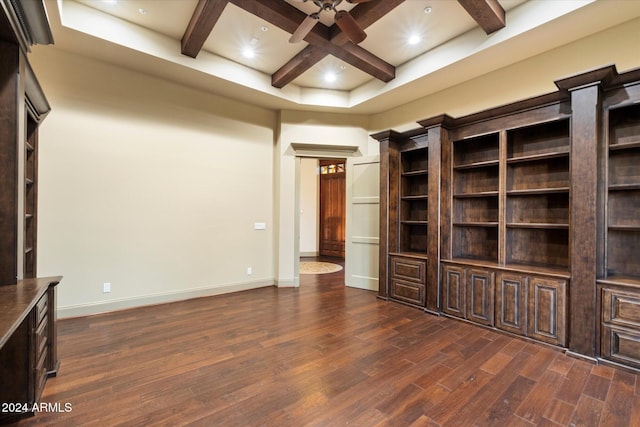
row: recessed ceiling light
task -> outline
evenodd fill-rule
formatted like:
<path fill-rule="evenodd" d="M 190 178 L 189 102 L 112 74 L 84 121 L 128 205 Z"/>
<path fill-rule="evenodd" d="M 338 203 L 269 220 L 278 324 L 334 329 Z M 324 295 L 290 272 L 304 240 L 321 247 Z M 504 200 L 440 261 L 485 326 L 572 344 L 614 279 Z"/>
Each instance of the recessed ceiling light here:
<path fill-rule="evenodd" d="M 266 32 L 268 31 L 268 27 L 266 26 L 261 26 L 261 31 Z"/>
<path fill-rule="evenodd" d="M 143 15 L 147 15 L 148 14 L 148 10 L 143 8 L 139 8 L 138 11 L 139 13 Z"/>
<path fill-rule="evenodd" d="M 408 37 L 407 42 L 410 45 L 415 45 L 419 43 L 422 39 L 420 35 L 418 34 L 413 34 Z"/>
<path fill-rule="evenodd" d="M 244 48 L 243 47 L 242 53 L 243 57 L 250 59 L 255 57 L 255 52 L 253 48 L 248 46 Z"/>
<path fill-rule="evenodd" d="M 432 12 L 432 7 L 428 6 L 426 8 L 425 6 L 424 13 L 427 14 L 428 14 Z"/>
<path fill-rule="evenodd" d="M 324 80 L 329 83 L 332 83 L 336 81 L 337 77 L 335 73 L 330 71 L 324 74 Z"/>

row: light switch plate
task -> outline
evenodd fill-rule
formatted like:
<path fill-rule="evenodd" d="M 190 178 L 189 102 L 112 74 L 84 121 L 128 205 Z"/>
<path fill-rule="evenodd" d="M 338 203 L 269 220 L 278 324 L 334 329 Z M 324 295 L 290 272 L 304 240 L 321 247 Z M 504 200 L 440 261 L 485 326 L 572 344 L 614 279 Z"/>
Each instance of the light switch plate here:
<path fill-rule="evenodd" d="M 257 223 L 254 223 L 254 229 L 257 230 L 265 230 L 266 228 L 266 223 L 259 222 L 255 222 Z"/>

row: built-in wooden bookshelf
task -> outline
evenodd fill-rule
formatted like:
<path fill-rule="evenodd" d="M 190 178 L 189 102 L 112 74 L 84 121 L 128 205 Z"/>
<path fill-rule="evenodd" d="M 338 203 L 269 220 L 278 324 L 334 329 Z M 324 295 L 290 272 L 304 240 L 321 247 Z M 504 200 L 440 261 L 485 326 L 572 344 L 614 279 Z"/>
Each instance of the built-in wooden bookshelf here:
<path fill-rule="evenodd" d="M 640 243 L 640 69 L 619 74 L 613 65 L 557 80 L 556 92 L 458 118 L 442 115 L 418 121 L 423 128 L 401 133 L 390 130 L 373 136 L 380 141 L 381 163 L 380 296 L 420 306 L 425 299 L 425 310 L 566 349 L 568 353 L 614 365 L 640 369 Z"/>
<path fill-rule="evenodd" d="M 498 133 L 494 133 L 453 142 L 453 205 L 452 209 L 453 219 L 453 257 L 498 262 L 499 182 L 499 137 Z"/>
<path fill-rule="evenodd" d="M 27 137 L 25 143 L 25 201 L 24 210 L 25 214 L 24 225 L 24 278 L 35 278 L 37 271 L 37 206 L 38 202 L 37 197 L 37 174 L 38 168 L 37 159 L 38 135 L 37 128 L 38 124 L 30 116 L 27 121 Z"/>
<path fill-rule="evenodd" d="M 640 166 L 640 103 L 608 109 L 608 144 L 606 154 L 606 221 L 605 236 L 604 277 L 598 281 L 601 304 L 601 334 L 600 345 L 601 357 L 612 362 L 640 368 L 640 352 L 637 348 L 640 341 L 640 261 L 637 256 L 640 251 Z"/>
<path fill-rule="evenodd" d="M 507 133 L 507 175 L 505 216 L 506 214 L 506 264 L 517 264 L 546 267 L 568 270 L 569 262 L 569 202 L 570 192 L 569 143 L 570 139 L 569 118 L 510 130 Z"/>
<path fill-rule="evenodd" d="M 400 213 L 399 218 L 400 240 L 397 252 L 412 254 L 420 256 L 426 256 L 427 248 L 428 204 L 429 200 L 428 191 L 428 147 L 422 147 L 400 152 Z"/>

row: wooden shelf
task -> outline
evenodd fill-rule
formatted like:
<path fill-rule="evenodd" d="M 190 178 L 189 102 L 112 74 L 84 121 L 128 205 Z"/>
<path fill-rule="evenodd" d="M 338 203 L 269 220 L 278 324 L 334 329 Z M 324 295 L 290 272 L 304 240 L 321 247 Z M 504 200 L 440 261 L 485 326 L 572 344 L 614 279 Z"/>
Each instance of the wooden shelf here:
<path fill-rule="evenodd" d="M 454 221 L 453 226 L 464 227 L 494 227 L 498 226 L 499 222 L 455 222 Z"/>
<path fill-rule="evenodd" d="M 617 275 L 613 275 L 606 278 L 598 279 L 597 283 L 601 285 L 627 286 L 631 286 L 636 287 L 640 290 L 640 277 L 636 277 Z"/>
<path fill-rule="evenodd" d="M 638 139 L 631 139 L 622 143 L 618 143 L 610 145 L 609 148 L 610 151 L 622 150 L 629 149 L 640 148 L 640 137 L 636 138 Z"/>
<path fill-rule="evenodd" d="M 428 175 L 428 170 L 424 169 L 423 170 L 407 171 L 402 173 L 401 175 L 405 177 L 417 176 L 424 175 Z"/>
<path fill-rule="evenodd" d="M 522 196 L 535 195 L 546 194 L 563 193 L 567 193 L 570 191 L 569 187 L 557 187 L 555 188 L 537 188 L 533 189 L 511 190 L 507 191 L 507 196 Z"/>
<path fill-rule="evenodd" d="M 505 225 L 509 228 L 533 229 L 569 229 L 569 224 L 553 223 L 508 223 Z"/>
<path fill-rule="evenodd" d="M 33 248 L 31 247 L 26 247 L 24 251 L 25 254 L 27 254 L 33 251 Z"/>
<path fill-rule="evenodd" d="M 608 187 L 609 191 L 622 191 L 639 190 L 640 188 L 640 183 L 634 183 L 630 184 L 613 184 Z"/>
<path fill-rule="evenodd" d="M 34 147 L 33 146 L 29 141 L 25 141 L 25 147 L 27 151 L 32 152 L 34 151 Z"/>
<path fill-rule="evenodd" d="M 619 231 L 627 231 L 636 232 L 640 231 L 640 226 L 626 225 L 612 225 L 608 226 L 609 231 L 610 230 Z"/>
<path fill-rule="evenodd" d="M 499 195 L 499 191 L 486 191 L 486 192 L 464 193 L 458 194 L 454 194 L 453 197 L 456 198 L 466 198 L 487 197 L 496 197 Z"/>
<path fill-rule="evenodd" d="M 472 163 L 462 164 L 454 166 L 454 170 L 460 170 L 480 168 L 484 167 L 488 167 L 499 166 L 499 160 L 495 160 L 481 161 Z"/>
<path fill-rule="evenodd" d="M 568 148 L 565 150 L 531 155 L 523 156 L 508 158 L 506 163 L 510 164 L 526 162 L 539 161 L 556 158 L 565 157 L 569 157 L 569 152 Z"/>
<path fill-rule="evenodd" d="M 34 182 L 34 180 L 30 178 L 25 178 L 25 182 L 28 186 L 33 184 Z"/>
<path fill-rule="evenodd" d="M 411 201 L 414 200 L 428 200 L 428 195 L 407 195 L 405 196 L 401 196 L 401 200 Z"/>
<path fill-rule="evenodd" d="M 416 220 L 401 220 L 400 222 L 401 224 L 414 225 L 428 225 L 428 221 Z"/>
<path fill-rule="evenodd" d="M 427 260 L 428 258 L 426 253 L 418 252 L 404 251 L 402 252 L 389 252 L 390 257 L 391 256 L 399 256 L 409 258 L 414 258 L 423 260 Z"/>

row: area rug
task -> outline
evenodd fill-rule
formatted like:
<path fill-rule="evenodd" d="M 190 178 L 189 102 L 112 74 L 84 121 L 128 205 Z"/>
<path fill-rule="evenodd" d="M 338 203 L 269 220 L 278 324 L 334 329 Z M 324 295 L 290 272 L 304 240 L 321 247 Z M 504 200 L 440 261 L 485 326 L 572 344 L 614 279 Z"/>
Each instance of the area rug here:
<path fill-rule="evenodd" d="M 320 274 L 331 273 L 336 272 L 342 270 L 342 266 L 333 263 L 321 262 L 300 262 L 300 274 Z"/>

